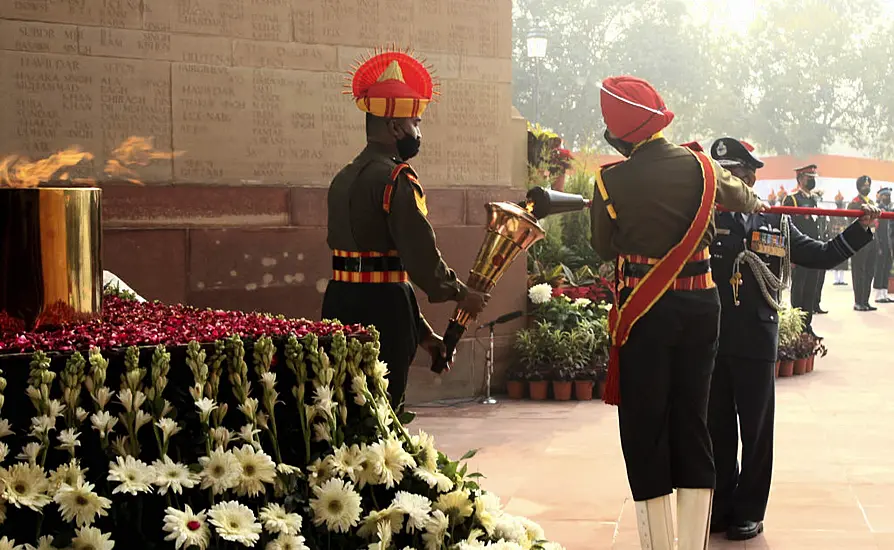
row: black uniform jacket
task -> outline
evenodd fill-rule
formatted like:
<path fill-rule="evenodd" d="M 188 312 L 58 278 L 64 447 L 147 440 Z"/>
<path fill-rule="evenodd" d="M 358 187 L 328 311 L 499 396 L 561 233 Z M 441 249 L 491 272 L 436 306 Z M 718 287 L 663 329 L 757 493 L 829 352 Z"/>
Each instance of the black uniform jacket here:
<path fill-rule="evenodd" d="M 743 261 L 739 264 L 743 282 L 739 288 L 739 306 L 735 305 L 731 282 L 735 259 L 747 245 L 750 250 L 754 231 L 781 235 L 781 216 L 777 214 L 752 214 L 744 227 L 731 213 L 722 212 L 715 215 L 717 233 L 711 247 L 711 269 L 720 294 L 722 307 L 718 355 L 723 355 L 771 362 L 776 360 L 778 340 L 778 314 L 764 298 L 751 267 Z M 829 242 L 818 241 L 803 234 L 789 218 L 791 263 L 814 269 L 831 269 L 853 255 L 858 250 L 873 240 L 873 233 L 855 222 Z M 758 254 L 778 277 L 781 272 L 781 257 Z"/>
<path fill-rule="evenodd" d="M 820 222 L 816 216 L 810 216 L 798 215 L 790 217 L 794 224 L 803 234 L 814 239 L 821 239 Z M 817 201 L 815 196 L 805 194 L 801 189 L 794 194 L 786 196 L 783 202 L 783 206 L 791 206 L 811 208 L 817 207 Z M 797 266 L 801 264 L 793 261 Z"/>

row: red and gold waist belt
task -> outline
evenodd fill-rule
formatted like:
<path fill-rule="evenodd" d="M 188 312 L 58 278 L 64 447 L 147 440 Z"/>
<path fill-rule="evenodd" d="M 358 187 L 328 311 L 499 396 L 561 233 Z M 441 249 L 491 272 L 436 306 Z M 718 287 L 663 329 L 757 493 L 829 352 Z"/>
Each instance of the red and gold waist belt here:
<path fill-rule="evenodd" d="M 714 288 L 715 284 L 710 269 L 710 251 L 706 248 L 691 257 L 680 272 L 674 282 L 668 290 L 688 291 Z M 660 260 L 638 255 L 626 255 L 621 257 L 619 268 L 619 290 L 635 287 Z"/>
<path fill-rule="evenodd" d="M 407 282 L 409 278 L 396 251 L 383 252 L 359 252 L 334 250 L 332 259 L 333 271 L 333 280 L 342 282 L 359 283 L 400 283 Z"/>

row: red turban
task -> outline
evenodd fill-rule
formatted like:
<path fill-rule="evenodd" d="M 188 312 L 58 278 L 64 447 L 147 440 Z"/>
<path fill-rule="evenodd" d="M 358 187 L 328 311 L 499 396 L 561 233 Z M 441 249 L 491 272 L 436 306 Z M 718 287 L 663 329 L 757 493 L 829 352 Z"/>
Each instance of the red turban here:
<path fill-rule="evenodd" d="M 667 109 L 663 100 L 656 90 L 645 80 L 631 76 L 609 77 L 602 82 L 601 107 L 604 120 L 610 132 L 623 141 L 634 144 L 645 140 L 669 125 L 675 114 Z"/>

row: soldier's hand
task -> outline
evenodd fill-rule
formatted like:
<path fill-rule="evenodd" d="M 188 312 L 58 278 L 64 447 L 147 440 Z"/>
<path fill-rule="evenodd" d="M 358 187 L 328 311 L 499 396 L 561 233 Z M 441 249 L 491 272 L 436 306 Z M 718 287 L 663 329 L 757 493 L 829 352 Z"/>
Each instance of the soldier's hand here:
<path fill-rule="evenodd" d="M 428 352 L 431 356 L 433 361 L 437 361 L 439 359 L 446 359 L 446 346 L 442 337 L 434 333 L 430 333 L 421 339 L 420 346 Z M 453 360 L 448 363 L 448 371 L 453 365 Z"/>
<path fill-rule="evenodd" d="M 760 213 L 767 212 L 770 208 L 770 206 L 762 202 L 759 203 L 759 204 L 752 213 Z"/>
<path fill-rule="evenodd" d="M 469 289 L 466 295 L 458 303 L 460 307 L 474 317 L 481 313 L 486 306 L 490 298 L 490 294 L 483 293 L 470 289 Z"/>
<path fill-rule="evenodd" d="M 860 219 L 860 223 L 864 228 L 868 228 L 881 214 L 881 210 L 875 206 L 867 204 L 863 204 L 862 207 L 864 214 Z"/>

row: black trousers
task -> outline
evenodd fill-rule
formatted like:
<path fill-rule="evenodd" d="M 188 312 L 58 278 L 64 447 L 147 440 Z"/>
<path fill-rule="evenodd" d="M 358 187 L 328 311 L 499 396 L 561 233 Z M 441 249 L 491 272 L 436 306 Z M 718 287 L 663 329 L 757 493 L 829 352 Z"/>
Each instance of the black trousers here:
<path fill-rule="evenodd" d="M 643 501 L 669 494 L 676 488 L 714 488 L 714 468 L 709 431 L 707 425 L 707 411 L 711 377 L 719 332 L 720 301 L 716 289 L 697 291 L 668 291 L 634 326 L 625 345 L 620 349 L 620 384 L 621 402 L 619 408 L 620 435 L 630 487 L 635 501 Z"/>
<path fill-rule="evenodd" d="M 805 329 L 812 327 L 812 319 L 817 301 L 817 293 L 820 283 L 820 278 L 823 273 L 821 270 L 811 269 L 799 266 L 792 266 L 792 273 L 791 302 L 793 307 L 799 308 L 807 314 L 805 318 Z"/>
<path fill-rule="evenodd" d="M 820 275 L 817 282 L 816 299 L 815 304 L 815 311 L 820 309 L 821 300 L 827 271 L 825 270 L 821 270 Z"/>
<path fill-rule="evenodd" d="M 419 323 L 420 313 L 414 292 L 410 283 L 353 283 L 329 281 L 323 300 L 322 315 L 323 319 L 338 320 L 345 324 L 361 324 L 365 326 L 374 326 L 379 333 L 380 350 L 378 358 L 388 366 L 388 388 L 392 406 L 396 412 L 402 406 L 406 390 L 409 370 L 419 343 Z"/>
<path fill-rule="evenodd" d="M 712 379 L 708 421 L 713 447 L 716 472 L 716 484 L 712 516 L 717 523 L 737 524 L 746 521 L 763 521 L 768 501 L 772 476 L 775 407 L 775 363 L 727 356 L 717 356 Z M 740 432 L 742 448 L 742 462 L 740 471 L 738 460 Z"/>
<path fill-rule="evenodd" d="M 880 242 L 877 244 L 878 250 L 876 261 L 876 265 L 873 284 L 873 289 L 887 289 L 892 265 L 892 253 L 891 248 Z"/>
<path fill-rule="evenodd" d="M 855 301 L 855 305 L 868 305 L 871 291 L 872 283 L 875 274 L 877 250 L 877 243 L 871 242 L 864 247 L 856 252 L 852 258 L 852 278 Z"/>

